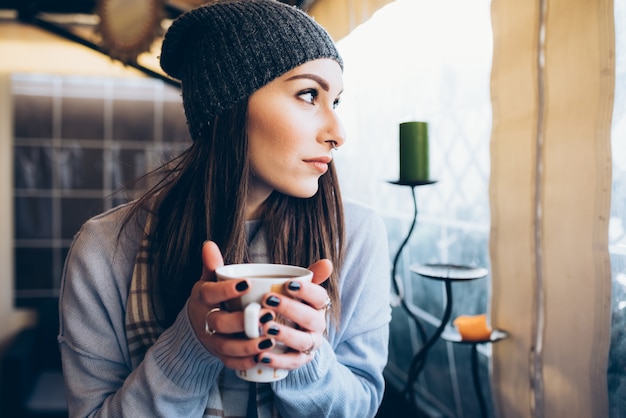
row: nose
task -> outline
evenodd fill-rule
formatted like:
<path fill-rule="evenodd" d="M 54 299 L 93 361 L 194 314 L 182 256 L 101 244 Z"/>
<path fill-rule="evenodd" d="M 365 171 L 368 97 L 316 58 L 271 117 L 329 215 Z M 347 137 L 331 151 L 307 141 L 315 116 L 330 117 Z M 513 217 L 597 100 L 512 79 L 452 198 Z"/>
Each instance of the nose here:
<path fill-rule="evenodd" d="M 334 110 L 329 110 L 327 113 L 325 126 L 324 127 L 322 136 L 323 142 L 328 143 L 335 149 L 341 146 L 345 143 L 346 139 L 346 134 L 341 120 L 337 114 Z"/>

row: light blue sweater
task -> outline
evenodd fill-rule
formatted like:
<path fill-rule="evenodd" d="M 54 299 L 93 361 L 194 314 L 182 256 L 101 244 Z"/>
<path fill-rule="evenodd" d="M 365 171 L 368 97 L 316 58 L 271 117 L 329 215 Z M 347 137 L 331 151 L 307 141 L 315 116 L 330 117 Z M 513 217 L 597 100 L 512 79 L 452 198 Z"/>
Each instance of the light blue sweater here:
<path fill-rule="evenodd" d="M 142 231 L 143 219 L 132 223 L 118 242 L 118 230 L 129 206 L 121 206 L 89 220 L 76 236 L 67 258 L 61 289 L 61 325 L 59 338 L 71 417 L 101 416 L 114 417 L 202 417 L 211 388 L 225 365 L 205 349 L 194 333 L 184 308 L 178 316 L 174 324 L 163 332 L 156 342 L 147 352 L 143 361 L 133 371 L 125 330 L 125 313 L 129 288 Z M 278 412 L 284 417 L 373 417 L 382 399 L 384 388 L 382 372 L 387 362 L 390 313 L 389 301 L 390 279 L 389 257 L 386 230 L 381 220 L 372 210 L 353 202 L 345 202 L 345 211 L 347 244 L 345 261 L 340 273 L 340 291 L 342 308 L 340 328 L 330 327 L 328 338 L 315 354 L 314 360 L 298 369 L 291 371 L 285 379 L 271 384 Z M 243 392 L 237 402 L 247 402 L 247 394 Z"/>

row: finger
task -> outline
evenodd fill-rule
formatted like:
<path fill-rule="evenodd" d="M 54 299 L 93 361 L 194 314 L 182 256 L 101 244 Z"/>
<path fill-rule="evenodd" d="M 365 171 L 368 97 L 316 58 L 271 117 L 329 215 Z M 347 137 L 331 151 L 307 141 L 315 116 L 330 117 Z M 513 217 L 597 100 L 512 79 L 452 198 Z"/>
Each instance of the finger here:
<path fill-rule="evenodd" d="M 284 287 L 288 295 L 292 296 L 294 298 L 304 302 L 315 309 L 320 310 L 326 308 L 329 304 L 330 300 L 326 289 L 319 285 L 301 281 L 293 280 L 294 281 L 287 282 Z"/>
<path fill-rule="evenodd" d="M 313 353 L 309 354 L 305 354 L 304 352 L 296 351 L 289 351 L 285 353 L 276 353 L 272 351 L 261 352 L 257 357 L 257 361 L 263 365 L 279 369 L 294 370 L 313 360 L 314 356 Z"/>
<path fill-rule="evenodd" d="M 266 337 L 251 340 L 231 337 L 233 336 L 216 334 L 211 336 L 206 336 L 204 343 L 208 350 L 214 355 L 220 358 L 226 367 L 233 369 L 241 370 L 254 367 L 257 363 L 257 356 L 275 345 L 274 341 Z"/>
<path fill-rule="evenodd" d="M 241 311 L 229 312 L 215 308 L 213 308 L 205 314 L 205 333 L 209 336 L 220 334 L 225 334 L 223 335 L 241 333 L 244 331 L 243 320 L 243 312 Z"/>
<path fill-rule="evenodd" d="M 314 356 L 312 355 L 307 355 L 301 352 L 292 351 L 284 354 L 278 354 L 270 352 L 264 352 L 258 356 L 258 361 L 265 366 L 267 366 L 278 369 L 292 370 L 296 369 L 313 360 Z"/>
<path fill-rule="evenodd" d="M 219 267 L 223 266 L 224 264 L 223 258 L 220 250 L 216 243 L 212 241 L 206 241 L 202 247 L 202 262 L 203 266 L 201 280 L 206 281 L 215 281 L 215 270 Z"/>
<path fill-rule="evenodd" d="M 277 314 L 282 316 L 296 324 L 301 328 L 312 331 L 323 332 L 326 328 L 326 318 L 325 311 L 321 311 L 300 301 L 287 296 L 275 293 L 268 293 L 263 302 L 264 306 L 274 310 Z M 313 285 L 321 289 L 321 286 Z"/>
<path fill-rule="evenodd" d="M 265 325 L 263 329 L 265 334 L 274 339 L 277 343 L 281 343 L 293 350 L 303 352 L 309 354 L 319 348 L 323 339 L 321 333 L 299 330 L 283 324 L 279 322 L 273 322 Z"/>
<path fill-rule="evenodd" d="M 263 351 L 271 349 L 275 345 L 275 341 L 273 339 L 266 337 L 262 337 L 255 339 L 250 339 L 234 337 L 231 335 L 222 335 L 216 334 L 211 336 L 206 336 L 207 345 L 211 347 L 211 351 L 215 354 L 221 357 L 244 357 L 253 356 Z"/>
<path fill-rule="evenodd" d="M 196 294 L 199 302 L 206 307 L 210 307 L 218 305 L 223 302 L 240 296 L 248 292 L 250 287 L 247 279 L 240 280 L 231 280 L 216 282 L 199 280 L 194 286 L 191 294 Z"/>
<path fill-rule="evenodd" d="M 242 317 L 231 317 L 230 325 L 224 326 L 225 319 L 221 319 L 221 312 L 215 312 L 207 319 L 207 314 L 215 308 L 220 307 L 221 303 L 246 292 L 248 290 L 239 291 L 236 286 L 242 287 L 242 283 L 247 289 L 247 282 L 243 281 L 239 282 L 232 280 L 225 282 L 213 282 L 200 280 L 194 284 L 188 306 L 188 315 L 194 330 L 197 336 L 201 337 L 205 335 L 207 329 L 219 331 L 221 333 L 239 332 L 243 330 L 243 321 Z M 216 316 L 220 318 L 220 324 L 216 324 L 217 320 Z"/>
<path fill-rule="evenodd" d="M 330 276 L 333 270 L 333 266 L 331 261 L 327 259 L 322 259 L 309 266 L 309 270 L 313 271 L 313 277 L 312 282 L 316 284 L 320 284 L 326 281 Z"/>

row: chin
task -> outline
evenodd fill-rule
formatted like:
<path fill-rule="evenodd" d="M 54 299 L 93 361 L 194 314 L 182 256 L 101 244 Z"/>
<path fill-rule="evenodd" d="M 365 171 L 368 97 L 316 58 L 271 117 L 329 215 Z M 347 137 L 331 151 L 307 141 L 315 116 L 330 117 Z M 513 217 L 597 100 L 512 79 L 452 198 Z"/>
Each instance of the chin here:
<path fill-rule="evenodd" d="M 317 193 L 317 189 L 313 191 L 308 193 L 303 192 L 292 195 L 293 196 L 298 198 L 307 199 L 312 197 L 316 195 Z"/>
<path fill-rule="evenodd" d="M 300 187 L 291 188 L 281 191 L 282 193 L 293 197 L 305 199 L 313 197 L 317 193 L 319 188 L 317 182 L 316 182 L 314 186 L 308 185 L 303 185 Z"/>

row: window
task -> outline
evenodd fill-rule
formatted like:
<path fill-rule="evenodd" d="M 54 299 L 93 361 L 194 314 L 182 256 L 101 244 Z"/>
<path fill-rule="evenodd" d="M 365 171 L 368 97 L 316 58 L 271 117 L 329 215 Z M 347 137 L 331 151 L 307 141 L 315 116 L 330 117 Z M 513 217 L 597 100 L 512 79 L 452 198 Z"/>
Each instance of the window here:
<path fill-rule="evenodd" d="M 411 275 L 408 268 L 415 263 L 439 262 L 489 267 L 489 201 L 488 196 L 491 111 L 489 87 L 492 44 L 489 0 L 432 2 L 411 0 L 397 0 L 377 11 L 371 18 L 338 43 L 345 62 L 345 90 L 339 110 L 347 132 L 347 143 L 335 154 L 343 195 L 368 203 L 382 213 L 388 228 L 392 261 L 411 224 L 413 207 L 410 188 L 388 184 L 399 177 L 399 123 L 414 120 L 429 122 L 430 174 L 437 184 L 416 188 L 419 214 L 416 228 L 402 254 L 398 270 L 410 302 L 422 310 L 422 319 L 428 335 L 432 333 L 443 313 L 443 284 Z M 468 349 L 439 341 L 430 353 L 417 389 L 421 398 L 449 416 L 478 416 L 476 401 L 462 397 L 462 387 L 472 387 Z M 400 306 L 393 313 L 390 360 L 385 376 L 397 389 L 403 386 L 412 356 L 422 346 L 413 324 Z M 485 313 L 488 301 L 489 277 L 468 283 L 453 284 L 454 308 L 452 318 L 462 314 Z M 483 376 L 487 369 L 489 352 L 485 347 L 480 360 Z M 483 393 L 489 394 L 488 381 L 484 380 Z"/>

